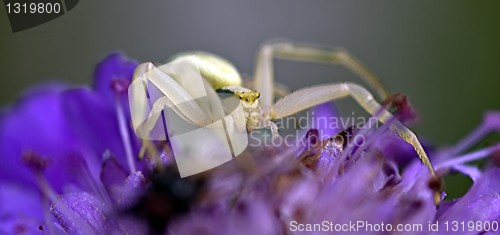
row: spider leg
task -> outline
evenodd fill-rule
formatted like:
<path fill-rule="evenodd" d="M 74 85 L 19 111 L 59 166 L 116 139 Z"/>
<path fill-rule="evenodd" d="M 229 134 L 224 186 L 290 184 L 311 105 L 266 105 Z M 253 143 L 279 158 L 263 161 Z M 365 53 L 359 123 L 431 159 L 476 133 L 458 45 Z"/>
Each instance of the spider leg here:
<path fill-rule="evenodd" d="M 273 101 L 274 80 L 273 75 L 273 64 L 272 60 L 275 58 L 302 61 L 329 63 L 343 65 L 362 78 L 371 87 L 377 92 L 379 98 L 384 99 L 388 97 L 389 93 L 374 73 L 362 64 L 348 52 L 344 49 L 334 48 L 326 48 L 305 44 L 299 44 L 281 40 L 282 41 L 275 41 L 277 40 L 263 44 L 258 54 L 255 71 L 255 87 L 261 94 L 260 103 L 264 106 L 271 106 Z"/>
<path fill-rule="evenodd" d="M 186 87 L 180 84 L 170 75 L 174 74 L 179 81 L 179 77 L 194 77 L 196 70 L 189 72 L 179 64 L 167 64 L 160 67 L 156 67 L 151 63 L 145 63 L 138 66 L 134 74 L 133 81 L 129 88 L 129 101 L 132 118 L 133 127 L 137 135 L 144 139 L 151 139 L 150 133 L 154 128 L 164 109 L 167 107 L 171 109 L 180 117 L 184 120 L 194 125 L 204 126 L 211 123 L 211 118 L 207 116 L 207 112 L 194 100 L 193 93 L 187 92 Z M 216 95 L 214 90 L 206 89 L 201 94 L 206 94 L 212 101 Z M 201 84 L 205 81 L 198 74 Z M 160 138 L 165 140 L 165 135 Z"/>
<path fill-rule="evenodd" d="M 385 123 L 389 121 L 392 117 L 391 113 L 383 108 L 365 88 L 353 83 L 336 83 L 316 86 L 300 89 L 278 100 L 272 108 L 270 114 L 272 119 L 276 119 L 286 117 L 303 110 L 328 101 L 336 100 L 350 96 L 368 112 L 372 115 L 376 115 L 380 122 Z M 390 126 L 391 130 L 408 143 L 412 145 L 423 163 L 429 170 L 433 178 L 437 178 L 435 171 L 426 153 L 416 135 L 412 131 L 396 119 Z M 435 194 L 435 202 L 438 203 L 440 199 L 439 194 Z"/>

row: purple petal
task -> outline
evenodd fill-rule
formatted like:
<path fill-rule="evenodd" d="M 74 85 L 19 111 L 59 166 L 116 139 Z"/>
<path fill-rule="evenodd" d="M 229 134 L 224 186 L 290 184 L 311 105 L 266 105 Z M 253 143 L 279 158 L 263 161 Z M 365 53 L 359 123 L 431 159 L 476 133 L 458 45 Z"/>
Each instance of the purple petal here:
<path fill-rule="evenodd" d="M 445 212 L 455 204 L 457 200 L 453 200 L 455 201 L 442 201 L 438 208 L 437 212 L 436 213 L 436 218 L 440 218 Z"/>
<path fill-rule="evenodd" d="M 104 212 L 104 204 L 89 194 L 87 193 L 70 193 L 63 196 L 61 200 L 54 203 L 50 210 L 61 226 L 70 234 L 96 234 L 103 230 L 106 223 L 106 216 Z"/>
<path fill-rule="evenodd" d="M 115 96 L 116 92 L 126 92 L 130 83 L 132 79 L 133 73 L 137 65 L 137 62 L 129 59 L 121 53 L 112 53 L 105 58 L 99 63 L 97 65 L 94 72 L 94 81 L 93 85 L 95 90 L 100 94 L 103 95 L 108 102 L 114 101 Z M 121 87 L 124 89 L 120 91 Z"/>
<path fill-rule="evenodd" d="M 0 155 L 3 156 L 0 166 L 0 179 L 36 189 L 40 186 L 36 183 L 34 170 L 27 167 L 26 161 L 32 161 L 47 162 L 38 168 L 51 186 L 57 192 L 61 193 L 64 188 L 76 187 L 91 192 L 95 192 L 96 188 L 94 183 L 99 174 L 101 156 L 107 149 L 121 156 L 121 161 L 125 163 L 123 145 L 120 139 L 113 105 L 106 104 L 99 94 L 86 89 L 64 89 L 64 87 L 47 87 L 39 90 L 34 90 L 10 108 L 5 111 L 0 122 Z M 41 214 L 41 208 L 32 206 L 31 211 Z M 14 205 L 15 201 L 11 201 L 9 197 L 5 205 Z"/>
<path fill-rule="evenodd" d="M 383 156 L 387 159 L 394 160 L 399 166 L 404 167 L 411 162 L 419 159 L 419 157 L 412 145 L 409 144 L 392 132 L 388 131 L 379 136 L 375 142 L 372 147 L 377 149 L 382 152 Z M 428 146 L 424 141 L 422 144 L 426 152 L 429 153 L 430 148 Z"/>
<path fill-rule="evenodd" d="M 221 215 L 211 215 L 213 216 L 195 214 L 191 216 L 181 220 L 169 227 L 166 234 L 173 235 L 196 235 L 200 234 L 209 235 L 222 235 L 227 234 L 225 226 L 226 224 L 225 218 Z"/>
<path fill-rule="evenodd" d="M 349 223 L 349 221 L 365 221 L 372 224 L 384 222 L 385 224 L 410 223 L 416 223 L 427 224 L 429 220 L 432 220 L 436 211 L 432 198 L 432 193 L 427 187 L 427 175 L 418 173 L 426 177 L 416 177 L 413 175 L 403 175 L 401 182 L 397 183 L 396 186 L 391 185 L 381 190 L 379 188 L 383 163 L 382 158 L 374 159 L 367 156 L 357 162 L 343 175 L 333 182 L 331 186 L 321 191 L 314 203 L 305 209 L 307 214 L 305 223 L 320 223 L 325 220 L 337 223 Z M 427 169 L 423 167 L 422 171 Z"/>
<path fill-rule="evenodd" d="M 308 218 L 308 222 L 313 223 L 318 223 L 325 219 L 334 222 L 339 222 L 357 219 L 362 219 L 363 214 L 350 213 L 361 206 L 362 206 L 366 199 L 372 198 L 373 199 L 376 192 L 374 185 L 376 177 L 382 166 L 380 161 L 370 161 L 366 159 L 362 159 L 360 163 L 353 165 L 348 172 L 340 177 L 330 186 L 321 191 L 315 203 L 305 212 L 309 214 Z M 386 211 L 384 210 L 376 212 L 384 213 Z M 355 180 L 357 179 L 364 179 L 362 180 Z"/>
<path fill-rule="evenodd" d="M 490 111 L 485 114 L 484 120 L 485 126 L 495 131 L 500 132 L 500 112 L 494 111 Z"/>
<path fill-rule="evenodd" d="M 1 234 L 36 234 L 40 233 L 39 226 L 44 224 L 44 220 L 42 210 L 43 210 L 41 196 L 36 188 L 31 188 L 12 183 L 2 181 L 0 184 L 0 230 Z"/>
<path fill-rule="evenodd" d="M 457 165 L 452 166 L 453 169 L 461 173 L 470 177 L 473 181 L 474 182 L 478 180 L 481 176 L 482 173 L 481 172 L 478 168 L 474 166 L 470 166 L 461 164 Z"/>
<path fill-rule="evenodd" d="M 108 103 L 98 94 L 90 90 L 84 89 L 76 89 L 65 92 L 61 98 L 65 100 L 64 105 L 64 111 L 68 118 L 72 123 L 71 129 L 81 140 L 84 143 L 91 146 L 94 154 L 100 157 L 108 150 L 114 155 L 122 166 L 127 166 L 125 151 L 118 125 L 115 107 L 114 103 Z M 138 153 L 138 146 L 134 146 L 133 150 Z M 95 169 L 99 169 L 98 165 Z M 128 131 L 130 135 L 131 130 Z"/>
<path fill-rule="evenodd" d="M 140 171 L 138 171 L 133 173 L 127 177 L 122 188 L 120 197 L 118 201 L 119 205 L 123 207 L 127 207 L 131 205 L 132 203 L 136 201 L 136 200 L 145 189 L 146 185 L 146 180 L 143 175 Z"/>
<path fill-rule="evenodd" d="M 110 235 L 119 235 L 128 234 L 132 235 L 139 234 L 148 234 L 148 228 L 146 224 L 139 220 L 139 219 L 128 216 L 123 216 L 123 215 L 118 218 L 116 218 L 116 223 L 112 224 L 108 224 L 109 232 Z"/>
<path fill-rule="evenodd" d="M 123 185 L 127 176 L 126 172 L 116 160 L 113 156 L 108 157 L 104 160 L 100 175 L 100 179 L 111 198 L 115 202 L 117 202 L 122 190 Z"/>
<path fill-rule="evenodd" d="M 126 161 L 125 156 L 124 145 L 119 137 L 119 133 L 114 105 L 105 102 L 98 94 L 87 89 L 73 89 L 62 91 L 58 89 L 53 89 L 45 92 L 32 92 L 30 96 L 25 98 L 11 109 L 7 111 L 1 121 L 0 140 L 0 152 L 3 156 L 7 156 L 0 168 L 0 177 L 34 185 L 33 173 L 23 165 L 21 158 L 28 153 L 33 153 L 46 160 L 48 164 L 44 173 L 48 180 L 57 192 L 61 192 L 63 186 L 72 181 L 72 177 L 60 177 L 61 174 L 70 176 L 75 174 L 68 174 L 68 165 L 79 165 L 83 162 L 89 169 L 92 177 L 96 179 L 99 173 L 100 159 L 103 153 L 108 150 L 117 155 L 121 164 L 125 165 Z M 8 169 L 19 169 L 14 171 Z"/>
<path fill-rule="evenodd" d="M 227 234 L 253 235 L 254 234 L 269 235 L 278 234 L 278 227 L 279 221 L 274 216 L 271 206 L 267 204 L 263 199 L 253 198 L 250 200 L 241 202 L 229 213 L 228 218 L 226 218 Z"/>
<path fill-rule="evenodd" d="M 30 92 L 28 96 L 24 97 L 10 109 L 5 112 L 0 124 L 0 155 L 3 156 L 0 166 L 0 178 L 17 182 L 27 183 L 37 188 L 34 178 L 33 172 L 25 166 L 22 160 L 23 155 L 28 153 L 34 153 L 48 161 L 48 165 L 45 170 L 45 174 L 48 180 L 56 190 L 60 192 L 64 184 L 68 182 L 67 178 L 61 176 L 61 170 L 65 169 L 64 160 L 68 155 L 77 152 L 81 152 L 82 146 L 72 130 L 72 125 L 67 118 L 64 109 L 64 100 L 60 98 L 62 93 L 61 89 L 50 89 L 45 91 Z"/>
<path fill-rule="evenodd" d="M 168 229 L 168 234 L 175 235 L 195 235 L 199 234 L 214 235 L 231 235 L 235 234 L 244 235 L 252 235 L 256 234 L 265 235 L 282 234 L 278 232 L 279 221 L 274 216 L 270 206 L 263 202 L 265 200 L 257 199 L 253 199 L 250 201 L 242 202 L 235 206 L 235 208 L 227 213 L 221 214 L 214 214 L 196 213 L 180 220 L 173 226 Z"/>
<path fill-rule="evenodd" d="M 328 138 L 334 136 L 339 132 L 342 131 L 339 127 L 335 119 L 340 117 L 337 110 L 332 106 L 333 104 L 329 102 L 315 106 L 313 109 L 311 120 L 309 120 L 309 129 L 313 128 L 318 130 L 320 139 Z"/>
<path fill-rule="evenodd" d="M 444 222 L 449 221 L 450 223 L 453 221 L 498 221 L 500 217 L 500 169 L 493 167 L 484 172 L 480 178 L 469 190 L 466 194 L 447 210 L 437 219 L 440 223 L 441 226 L 444 226 Z M 440 231 L 444 231 L 445 227 L 441 227 Z M 477 234 L 475 233 L 462 233 L 465 234 Z"/>

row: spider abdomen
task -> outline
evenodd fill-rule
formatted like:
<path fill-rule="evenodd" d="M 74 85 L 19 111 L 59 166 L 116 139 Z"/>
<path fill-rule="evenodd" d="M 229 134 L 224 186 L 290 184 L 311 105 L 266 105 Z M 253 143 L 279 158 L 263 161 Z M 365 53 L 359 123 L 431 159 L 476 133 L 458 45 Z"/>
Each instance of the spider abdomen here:
<path fill-rule="evenodd" d="M 227 60 L 219 56 L 207 52 L 197 51 L 193 51 L 179 54 L 174 57 L 172 61 L 181 61 L 186 62 L 193 65 L 198 68 L 201 74 L 210 84 L 215 90 L 228 86 L 241 86 L 242 80 L 239 73 L 233 64 Z"/>

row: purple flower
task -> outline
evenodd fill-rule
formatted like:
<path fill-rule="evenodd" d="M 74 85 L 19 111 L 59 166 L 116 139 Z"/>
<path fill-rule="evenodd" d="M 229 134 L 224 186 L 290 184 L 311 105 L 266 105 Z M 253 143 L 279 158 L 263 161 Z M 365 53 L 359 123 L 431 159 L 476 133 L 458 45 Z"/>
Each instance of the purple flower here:
<path fill-rule="evenodd" d="M 485 123 L 458 144 L 449 148 L 426 148 L 440 177 L 457 171 L 471 177 L 475 183 L 462 198 L 443 202 L 437 207 L 433 200 L 434 192 L 441 187 L 419 160 L 412 147 L 389 131 L 390 122 L 377 128 L 372 126 L 332 128 L 328 125 L 312 125 L 315 129 L 309 129 L 295 145 L 261 146 L 249 146 L 241 156 L 208 172 L 185 178 L 179 178 L 169 143 L 138 140 L 131 129 L 126 91 L 137 63 L 115 52 L 96 66 L 93 89 L 52 84 L 29 91 L 15 104 L 5 109 L 0 117 L 0 155 L 3 161 L 0 167 L 0 234 L 7 234 L 245 234 L 316 234 L 324 232 L 371 234 L 430 234 L 437 228 L 441 234 L 452 230 L 453 222 L 488 221 L 490 225 L 500 222 L 500 170 L 494 158 L 484 170 L 468 165 L 470 161 L 497 155 L 500 144 L 468 153 L 464 152 L 489 131 L 500 126 L 500 115 L 494 112 L 488 113 Z M 411 119 L 415 114 L 404 96 L 395 96 L 391 102 L 401 106 L 397 111 L 400 118 Z M 330 105 L 319 105 L 314 112 L 320 117 L 339 117 Z M 475 225 L 474 230 L 459 231 L 458 234 L 487 234 L 487 228 Z M 214 146 L 199 145 L 200 153 L 213 151 Z M 363 137 L 362 145 L 355 141 L 356 137 Z"/>
<path fill-rule="evenodd" d="M 40 225 L 44 225 L 43 195 L 48 193 L 47 188 L 43 188 L 39 182 L 43 179 L 57 195 L 72 190 L 93 192 L 97 191 L 95 181 L 99 178 L 101 162 L 104 153 L 109 152 L 118 158 L 119 164 L 127 166 L 127 148 L 131 155 L 138 152 L 137 140 L 133 139 L 119 138 L 125 134 L 129 136 L 131 131 L 127 124 L 129 115 L 118 111 L 127 109 L 122 102 L 117 102 L 109 97 L 115 92 L 113 83 L 115 78 L 130 82 L 131 72 L 137 64 L 118 54 L 112 54 L 103 60 L 98 66 L 95 83 L 97 92 L 84 87 L 72 88 L 63 84 L 50 84 L 29 91 L 17 102 L 3 111 L 0 121 L 0 152 L 3 162 L 0 166 L 0 180 L 3 188 L 1 196 L 0 224 L 7 233 L 21 234 L 25 231 L 36 231 Z M 120 115 L 124 117 L 124 123 L 119 123 Z M 22 191 L 23 197 L 17 197 Z M 118 98 L 123 95 L 117 94 Z"/>

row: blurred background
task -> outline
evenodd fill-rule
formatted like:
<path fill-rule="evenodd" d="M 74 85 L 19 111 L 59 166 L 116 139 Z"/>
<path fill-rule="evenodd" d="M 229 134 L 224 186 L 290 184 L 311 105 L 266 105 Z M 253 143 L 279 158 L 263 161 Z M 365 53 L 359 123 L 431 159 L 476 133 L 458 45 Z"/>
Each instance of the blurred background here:
<path fill-rule="evenodd" d="M 439 146 L 453 144 L 468 133 L 481 122 L 484 111 L 500 109 L 500 1 L 459 1 L 455 0 L 429 1 L 332 1 L 328 0 L 308 1 L 301 0 L 207 1 L 153 1 L 111 0 L 105 1 L 89 0 L 80 2 L 71 11 L 56 19 L 40 26 L 16 33 L 11 32 L 5 9 L 0 9 L 0 67 L 2 82 L 0 89 L 0 107 L 13 102 L 26 87 L 50 81 L 64 81 L 74 84 L 90 84 L 94 65 L 111 51 L 121 51 L 130 57 L 142 62 L 148 61 L 163 62 L 176 53 L 190 50 L 203 50 L 213 52 L 229 59 L 245 74 L 252 74 L 258 48 L 265 41 L 272 38 L 286 38 L 291 40 L 346 48 L 379 76 L 391 91 L 406 93 L 419 114 L 419 120 L 411 127 L 420 135 L 430 142 Z M 277 80 L 293 89 L 310 85 L 330 82 L 351 81 L 363 84 L 361 80 L 342 67 L 336 66 L 277 61 L 275 69 Z M 362 112 L 350 99 L 339 103 L 343 111 L 349 115 L 351 110 Z M 448 182 L 454 185 L 466 185 L 467 178 L 463 177 Z M 451 193 L 456 196 L 467 190 L 465 186 Z M 482 145 L 490 144 L 499 138 L 492 137 Z"/>

